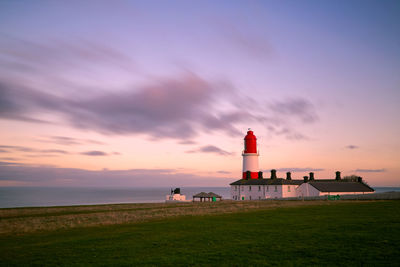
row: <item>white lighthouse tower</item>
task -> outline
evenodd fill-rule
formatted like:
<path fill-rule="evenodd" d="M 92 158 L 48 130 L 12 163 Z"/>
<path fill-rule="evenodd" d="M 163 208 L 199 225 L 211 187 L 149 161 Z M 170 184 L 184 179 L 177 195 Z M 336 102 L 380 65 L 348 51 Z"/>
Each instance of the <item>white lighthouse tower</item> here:
<path fill-rule="evenodd" d="M 243 174 L 242 178 L 245 179 L 257 179 L 259 174 L 259 167 L 258 160 L 259 154 L 257 150 L 257 141 L 256 137 L 253 133 L 253 132 L 249 127 L 247 134 L 244 139 L 244 150 L 242 154 L 243 158 Z"/>

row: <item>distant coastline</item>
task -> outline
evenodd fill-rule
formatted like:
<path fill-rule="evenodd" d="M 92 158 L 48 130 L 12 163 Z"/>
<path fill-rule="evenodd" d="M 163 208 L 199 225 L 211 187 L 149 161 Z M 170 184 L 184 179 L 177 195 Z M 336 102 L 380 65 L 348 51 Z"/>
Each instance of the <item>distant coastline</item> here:
<path fill-rule="evenodd" d="M 71 188 L 49 187 L 2 187 L 0 190 L 0 208 L 27 207 L 40 207 L 57 206 L 80 205 L 110 204 L 125 203 L 160 203 L 165 201 L 165 196 L 170 193 L 170 188 L 162 187 L 164 188 Z M 230 199 L 230 191 L 229 187 L 182 187 L 182 194 L 186 195 L 187 199 L 191 200 L 193 195 L 200 192 L 213 192 L 220 195 L 225 199 Z M 391 192 L 392 191 L 400 192 L 400 187 L 373 187 L 376 191 L 375 193 Z"/>

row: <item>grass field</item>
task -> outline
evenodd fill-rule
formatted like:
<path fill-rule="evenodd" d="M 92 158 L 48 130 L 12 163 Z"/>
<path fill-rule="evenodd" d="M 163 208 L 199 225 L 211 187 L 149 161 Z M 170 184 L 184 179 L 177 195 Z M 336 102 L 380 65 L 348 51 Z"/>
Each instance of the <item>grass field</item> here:
<path fill-rule="evenodd" d="M 400 266 L 400 201 L 394 201 L 341 201 L 335 202 L 321 201 L 317 202 L 285 201 L 225 202 L 214 205 L 209 203 L 176 205 L 153 204 L 111 205 L 97 206 L 17 209 L 0 209 L 0 226 L 13 225 L 0 233 L 0 265 L 57 265 L 72 266 L 101 265 L 105 266 L 116 265 L 171 265 L 234 266 L 274 265 L 293 266 L 303 265 L 360 266 Z M 73 223 L 62 224 L 63 219 L 73 218 L 79 218 Z M 37 224 L 43 223 L 43 227 L 28 227 L 26 222 Z M 103 224 L 99 221 L 101 217 L 109 221 Z"/>

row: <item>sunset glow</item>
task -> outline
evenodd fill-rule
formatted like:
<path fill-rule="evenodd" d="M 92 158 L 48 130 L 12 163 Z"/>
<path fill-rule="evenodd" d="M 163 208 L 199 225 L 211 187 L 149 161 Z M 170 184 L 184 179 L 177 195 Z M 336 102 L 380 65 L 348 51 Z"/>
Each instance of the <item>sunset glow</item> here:
<path fill-rule="evenodd" d="M 318 178 L 334 178 L 334 172 L 340 170 L 343 176 L 355 174 L 361 176 L 372 186 L 400 186 L 400 1 L 314 1 L 304 1 L 52 1 L 1 1 L 0 9 L 0 186 L 125 186 L 129 187 L 194 186 L 225 186 L 241 177 L 243 140 L 249 127 L 257 136 L 260 169 L 266 172 L 274 168 L 282 178 L 288 170 L 298 180 L 312 170 Z"/>

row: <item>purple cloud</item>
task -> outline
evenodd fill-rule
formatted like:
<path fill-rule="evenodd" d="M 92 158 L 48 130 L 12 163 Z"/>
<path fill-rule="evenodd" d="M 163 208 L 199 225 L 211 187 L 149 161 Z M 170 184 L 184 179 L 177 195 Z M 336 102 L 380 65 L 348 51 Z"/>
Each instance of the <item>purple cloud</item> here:
<path fill-rule="evenodd" d="M 192 145 L 196 144 L 196 142 L 191 140 L 182 140 L 184 141 L 180 141 L 179 144 L 184 145 Z"/>
<path fill-rule="evenodd" d="M 65 146 L 76 145 L 93 144 L 100 145 L 104 145 L 104 143 L 96 140 L 88 139 L 82 139 L 69 137 L 63 136 L 51 136 L 47 137 L 41 137 L 40 139 L 36 139 L 36 141 L 47 143 L 52 143 L 60 145 L 67 145 Z"/>
<path fill-rule="evenodd" d="M 225 174 L 229 174 L 233 172 L 225 171 L 217 171 L 217 173 Z"/>
<path fill-rule="evenodd" d="M 347 146 L 346 147 L 346 148 L 351 150 L 356 149 L 360 148 L 358 147 L 360 146 L 353 145 L 349 145 Z"/>
<path fill-rule="evenodd" d="M 380 169 L 356 169 L 355 172 L 362 172 L 371 173 L 375 173 L 386 172 L 386 169 L 382 169 L 384 168 Z"/>
<path fill-rule="evenodd" d="M 88 151 L 80 153 L 80 154 L 90 156 L 107 156 L 108 154 L 102 151 L 98 151 L 94 150 L 96 151 Z"/>
<path fill-rule="evenodd" d="M 0 158 L 0 160 L 4 161 L 2 160 L 7 161 L 19 161 L 20 159 L 12 157 L 4 157 Z"/>
<path fill-rule="evenodd" d="M 275 115 L 268 117 L 263 111 L 257 114 L 235 104 L 250 100 L 238 95 L 233 85 L 226 81 L 216 81 L 203 78 L 193 72 L 186 70 L 179 76 L 153 79 L 140 87 L 110 88 L 115 90 L 99 90 L 88 93 L 72 81 L 57 80 L 55 89 L 39 88 L 31 84 L 25 84 L 19 79 L 4 78 L 0 83 L 0 119 L 27 121 L 33 123 L 51 123 L 40 119 L 40 114 L 49 113 L 57 115 L 65 122 L 78 129 L 95 131 L 105 134 L 146 134 L 154 139 L 169 138 L 175 139 L 185 145 L 202 132 L 219 131 L 232 136 L 240 136 L 244 133 L 236 128 L 239 124 L 260 123 L 276 129 L 273 134 L 285 136 L 289 140 L 306 140 L 307 137 L 292 129 L 287 121 L 288 117 L 300 118 L 304 122 L 313 122 L 317 120 L 317 116 L 311 103 L 301 98 L 293 98 L 270 104 L 270 108 Z M 9 62 L 19 62 L 18 74 L 22 77 L 40 74 L 43 79 L 54 83 L 52 73 L 58 74 L 66 70 L 73 70 L 77 67 L 93 66 L 100 63 L 104 66 L 126 66 L 131 64 L 130 60 L 113 49 L 91 43 L 86 46 L 62 42 L 55 45 L 45 45 L 21 41 L 16 45 L 8 46 L 0 43 L 0 51 L 6 51 L 7 57 L 0 60 L 0 68 L 8 69 Z M 86 141 L 60 136 L 54 136 L 43 140 L 66 145 L 76 145 Z M 231 107 L 229 111 L 222 111 L 218 109 L 221 101 L 230 102 Z M 75 95 L 79 92 L 86 92 L 85 95 Z M 69 87 L 68 91 L 56 89 Z"/>
<path fill-rule="evenodd" d="M 54 40 L 50 43 L 41 43 L 2 36 L 4 41 L 0 43 L 0 52 L 4 55 L 0 60 L 0 65 L 12 71 L 16 71 L 20 73 L 33 74 L 40 74 L 55 73 L 63 71 L 67 69 L 73 69 L 78 67 L 82 70 L 86 69 L 90 66 L 92 67 L 97 64 L 104 64 L 124 70 L 131 71 L 137 67 L 128 56 L 113 48 L 105 45 L 81 39 L 69 41 Z"/>
<path fill-rule="evenodd" d="M 271 126 L 267 129 L 272 133 L 273 133 L 277 135 L 282 135 L 286 137 L 286 139 L 291 140 L 309 140 L 310 138 L 300 133 L 293 129 L 285 127 L 278 129 L 277 129 L 274 127 Z"/>
<path fill-rule="evenodd" d="M 316 113 L 314 105 L 309 101 L 303 98 L 290 98 L 283 101 L 280 101 L 270 104 L 270 107 L 273 112 L 280 115 L 296 117 L 300 118 L 303 122 L 308 123 L 312 123 L 318 120 L 318 117 Z"/>
<path fill-rule="evenodd" d="M 243 120 L 245 116 L 240 116 L 238 111 L 234 114 L 222 114 L 216 117 L 211 115 L 213 102 L 217 93 L 216 85 L 199 77 L 192 73 L 185 73 L 180 78 L 161 80 L 157 83 L 135 90 L 131 89 L 117 93 L 105 93 L 95 95 L 91 98 L 73 99 L 66 96 L 58 96 L 33 89 L 0 85 L 0 101 L 7 103 L 0 114 L 0 117 L 11 119 L 16 113 L 24 116 L 36 112 L 50 111 L 58 113 L 69 121 L 74 126 L 81 129 L 89 129 L 108 134 L 119 134 L 146 133 L 156 138 L 172 138 L 184 140 L 197 135 L 196 131 L 201 124 L 209 130 L 222 130 L 231 135 L 238 135 L 239 131 L 232 124 Z M 57 142 L 73 142 L 75 141 L 64 138 L 58 138 Z"/>
<path fill-rule="evenodd" d="M 6 148 L 10 150 L 15 151 L 31 153 L 53 154 L 69 154 L 69 152 L 64 150 L 56 149 L 39 149 L 23 146 L 14 146 L 4 145 L 0 145 L 0 148 Z"/>
<path fill-rule="evenodd" d="M 233 155 L 235 153 L 229 152 L 228 152 L 217 147 L 212 145 L 207 145 L 209 146 L 204 146 L 194 150 L 187 151 L 186 153 L 212 153 L 220 155 L 225 156 Z"/>
<path fill-rule="evenodd" d="M 56 149 L 49 149 L 47 150 L 40 150 L 40 152 L 45 153 L 53 153 L 64 154 L 68 154 L 70 153 L 64 150 Z"/>

